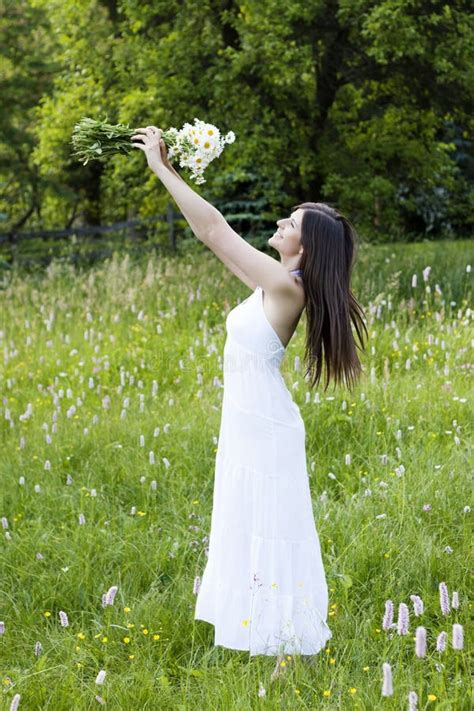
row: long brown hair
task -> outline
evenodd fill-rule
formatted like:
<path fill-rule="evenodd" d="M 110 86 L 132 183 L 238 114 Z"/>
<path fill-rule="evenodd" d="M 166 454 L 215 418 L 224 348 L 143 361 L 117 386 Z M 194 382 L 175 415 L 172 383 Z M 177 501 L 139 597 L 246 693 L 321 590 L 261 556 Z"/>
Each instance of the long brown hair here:
<path fill-rule="evenodd" d="M 356 350 L 357 346 L 351 327 L 353 323 L 363 349 L 365 350 L 362 328 L 368 338 L 368 332 L 364 321 L 365 313 L 351 291 L 350 286 L 351 275 L 357 252 L 358 238 L 355 228 L 346 217 L 325 203 L 306 202 L 292 208 L 304 210 L 301 226 L 301 245 L 303 249 L 299 266 L 305 291 L 305 304 L 307 321 L 305 354 L 306 376 L 310 377 L 310 387 L 318 386 L 324 361 L 326 368 L 326 391 L 332 377 L 335 384 L 345 383 L 350 391 L 361 375 L 362 369 Z"/>

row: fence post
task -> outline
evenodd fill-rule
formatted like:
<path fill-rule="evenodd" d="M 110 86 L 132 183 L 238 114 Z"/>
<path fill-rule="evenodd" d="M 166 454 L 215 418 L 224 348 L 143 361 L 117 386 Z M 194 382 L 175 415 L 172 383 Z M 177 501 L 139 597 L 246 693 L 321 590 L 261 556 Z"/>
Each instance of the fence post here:
<path fill-rule="evenodd" d="M 134 223 L 134 219 L 136 218 L 136 212 L 135 208 L 127 208 L 127 221 L 131 221 L 132 223 L 127 230 L 129 239 L 135 244 L 138 240 L 138 232 Z"/>
<path fill-rule="evenodd" d="M 12 262 L 17 260 L 18 258 L 18 234 L 15 232 L 11 232 L 9 235 L 10 246 L 11 250 L 11 258 Z"/>
<path fill-rule="evenodd" d="M 174 226 L 174 211 L 172 203 L 168 201 L 167 206 L 167 219 L 169 230 L 169 236 L 170 244 L 174 252 L 176 249 L 176 238 Z"/>

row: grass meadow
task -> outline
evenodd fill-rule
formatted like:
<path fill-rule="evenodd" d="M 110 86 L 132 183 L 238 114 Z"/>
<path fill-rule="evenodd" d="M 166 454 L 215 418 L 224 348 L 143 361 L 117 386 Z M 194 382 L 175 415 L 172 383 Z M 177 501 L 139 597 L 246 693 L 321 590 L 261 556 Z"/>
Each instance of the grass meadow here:
<path fill-rule="evenodd" d="M 308 471 L 329 589 L 331 641 L 308 662 L 287 654 L 282 675 L 271 681 L 276 659 L 214 646 L 213 626 L 193 619 L 196 580 L 205 567 L 211 513 L 214 466 L 222 397 L 222 361 L 226 312 L 251 292 L 201 244 L 191 243 L 179 257 L 148 255 L 136 260 L 121 254 L 85 270 L 56 260 L 40 271 L 3 270 L 0 276 L 1 424 L 0 558 L 0 709 L 218 710 L 285 709 L 448 709 L 454 711 L 472 709 L 468 663 L 472 526 L 472 480 L 470 376 L 472 372 L 471 242 L 459 241 L 405 245 L 361 246 L 353 277 L 353 290 L 366 312 L 370 337 L 361 359 L 365 371 L 356 389 L 309 390 L 303 368 L 305 318 L 304 314 L 282 362 L 283 376 L 305 420 Z"/>

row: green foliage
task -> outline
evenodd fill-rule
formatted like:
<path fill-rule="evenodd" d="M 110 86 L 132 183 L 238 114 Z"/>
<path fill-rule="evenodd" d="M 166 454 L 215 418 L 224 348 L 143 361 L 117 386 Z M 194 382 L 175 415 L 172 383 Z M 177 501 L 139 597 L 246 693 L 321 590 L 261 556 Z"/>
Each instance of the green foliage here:
<path fill-rule="evenodd" d="M 348 214 L 365 239 L 382 240 L 463 235 L 472 231 L 474 163 L 472 143 L 474 96 L 473 16 L 466 2 L 339 0 L 290 0 L 250 0 L 246 2 L 173 0 L 21 0 L 9 18 L 0 20 L 0 54 L 5 67 L 1 76 L 13 114 L 0 121 L 0 177 L 9 187 L 0 191 L 0 211 L 9 215 L 9 227 L 25 216 L 29 227 L 114 221 L 136 213 L 147 215 L 163 211 L 169 196 L 147 169 L 142 155 L 117 156 L 103 165 L 78 165 L 71 155 L 70 139 L 75 123 L 84 115 L 109 117 L 110 122 L 138 125 L 179 126 L 198 117 L 236 133 L 237 139 L 217 163 L 209 167 L 203 196 L 224 202 L 238 200 L 258 201 L 264 195 L 272 221 L 299 201 L 326 200 Z M 12 5 L 0 0 L 0 8 Z"/>

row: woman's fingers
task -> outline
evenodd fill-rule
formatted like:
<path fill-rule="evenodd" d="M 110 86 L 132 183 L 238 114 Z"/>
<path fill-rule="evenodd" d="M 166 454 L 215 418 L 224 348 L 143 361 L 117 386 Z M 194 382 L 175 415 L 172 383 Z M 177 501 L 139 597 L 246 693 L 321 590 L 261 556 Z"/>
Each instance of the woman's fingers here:
<path fill-rule="evenodd" d="M 162 131 L 161 129 L 155 126 L 149 126 L 145 127 L 140 127 L 135 129 L 136 133 L 140 132 L 153 135 L 153 134 L 158 135 L 161 137 Z"/>
<path fill-rule="evenodd" d="M 161 140 L 162 130 L 154 126 L 148 126 L 144 128 L 142 127 L 135 129 L 135 135 L 131 138 L 141 138 L 143 139 L 147 137 L 150 138 L 154 138 L 156 137 Z"/>

